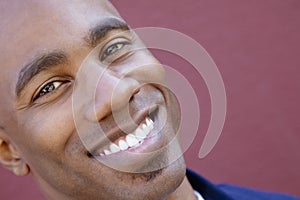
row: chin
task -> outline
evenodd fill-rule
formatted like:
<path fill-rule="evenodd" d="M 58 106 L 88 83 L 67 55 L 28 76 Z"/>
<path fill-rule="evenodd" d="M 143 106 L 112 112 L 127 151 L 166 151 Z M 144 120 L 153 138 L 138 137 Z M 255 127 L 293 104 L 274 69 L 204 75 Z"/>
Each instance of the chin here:
<path fill-rule="evenodd" d="M 151 194 L 146 194 L 147 198 L 146 199 L 164 199 L 175 191 L 182 183 L 185 177 L 186 173 L 186 166 L 183 157 L 181 157 L 168 166 L 162 169 L 152 172 L 143 174 L 143 179 L 152 185 L 155 193 L 158 196 L 155 196 L 155 195 L 150 198 Z"/>
<path fill-rule="evenodd" d="M 127 190 L 127 193 L 132 195 L 126 196 L 122 196 L 121 200 L 122 199 L 136 199 L 134 200 L 141 199 L 149 199 L 162 200 L 166 198 L 176 190 L 182 183 L 185 177 L 186 171 L 186 166 L 183 157 L 180 158 L 170 164 L 170 165 L 158 170 L 150 172 L 140 173 L 126 174 L 131 177 L 133 185 L 130 187 L 134 187 L 134 191 L 130 190 L 133 188 Z M 116 197 L 117 199 L 120 197 Z"/>

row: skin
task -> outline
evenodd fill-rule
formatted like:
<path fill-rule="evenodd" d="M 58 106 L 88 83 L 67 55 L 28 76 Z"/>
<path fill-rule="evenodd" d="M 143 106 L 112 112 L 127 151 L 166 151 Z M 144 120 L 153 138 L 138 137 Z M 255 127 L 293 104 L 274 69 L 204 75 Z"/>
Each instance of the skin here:
<path fill-rule="evenodd" d="M 23 0 L 21 1 L 0 1 L 1 24 L 0 40 L 2 48 L 0 56 L 1 61 L 0 88 L 2 92 L 0 103 L 0 161 L 3 166 L 12 171 L 17 175 L 24 175 L 31 173 L 43 193 L 47 199 L 154 199 L 195 199 L 192 188 L 185 177 L 185 164 L 181 157 L 154 171 L 143 171 L 150 163 L 167 163 L 172 156 L 173 146 L 155 152 L 150 156 L 140 157 L 136 162 L 133 155 L 125 155 L 125 158 L 131 159 L 133 163 L 118 170 L 106 165 L 103 160 L 88 156 L 88 149 L 93 146 L 92 142 L 102 138 L 104 134 L 117 125 L 116 117 L 125 121 L 150 105 L 157 104 L 167 110 L 166 122 L 161 131 L 160 143 L 142 151 L 153 151 L 158 150 L 167 145 L 172 138 L 176 135 L 178 119 L 169 117 L 177 113 L 176 101 L 162 85 L 166 83 L 162 65 L 145 49 L 131 53 L 125 48 L 120 49 L 122 56 L 111 55 L 101 61 L 101 47 L 105 48 L 108 42 L 113 41 L 121 37 L 126 39 L 133 46 L 138 43 L 128 33 L 118 29 L 112 30 L 98 43 L 93 47 L 86 44 L 86 36 L 93 25 L 104 23 L 109 17 L 123 21 L 111 4 L 106 1 L 95 0 L 61 1 L 56 0 L 44 1 Z M 38 55 L 54 51 L 65 52 L 69 61 L 35 75 L 17 96 L 16 92 L 16 85 L 21 72 L 25 65 Z M 76 92 L 82 97 L 88 96 L 74 108 L 80 113 L 79 119 L 84 131 L 79 132 L 75 123 L 72 96 Z M 80 67 L 88 55 L 89 70 L 82 71 L 82 78 L 77 78 Z M 42 95 L 39 91 L 46 85 L 54 87 L 54 91 L 48 91 Z M 113 160 L 117 167 L 123 163 L 121 159 L 117 158 L 107 157 L 108 161 Z M 102 131 L 91 128 L 94 124 L 101 125 Z M 110 67 L 106 69 L 105 62 L 113 62 Z M 88 94 L 95 94 L 94 98 L 90 98 Z M 102 78 L 97 82 L 98 77 Z"/>

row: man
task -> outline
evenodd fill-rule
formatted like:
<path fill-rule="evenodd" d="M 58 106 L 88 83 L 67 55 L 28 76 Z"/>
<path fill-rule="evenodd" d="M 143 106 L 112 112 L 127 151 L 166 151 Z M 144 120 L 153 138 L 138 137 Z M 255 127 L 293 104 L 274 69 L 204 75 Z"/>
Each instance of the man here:
<path fill-rule="evenodd" d="M 202 198 L 207 199 L 297 199 L 289 196 L 263 193 L 230 186 L 215 186 L 190 171 L 186 174 L 186 168 L 176 141 L 179 117 L 175 100 L 167 88 L 163 68 L 155 58 L 146 50 L 110 3 L 104 0 L 78 1 L 59 0 L 43 1 L 26 0 L 15 2 L 2 0 L 1 5 L 1 30 L 0 41 L 2 46 L 0 88 L 3 93 L 0 104 L 0 163 L 17 175 L 25 175 L 30 172 L 47 199 L 164 199 L 172 200 L 181 199 L 193 200 Z"/>

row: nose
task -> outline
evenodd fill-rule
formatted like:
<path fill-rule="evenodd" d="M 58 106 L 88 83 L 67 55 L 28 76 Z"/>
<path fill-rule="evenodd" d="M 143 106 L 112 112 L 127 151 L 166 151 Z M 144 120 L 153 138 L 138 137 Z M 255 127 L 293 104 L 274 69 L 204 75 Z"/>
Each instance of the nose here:
<path fill-rule="evenodd" d="M 116 112 L 121 109 L 128 105 L 132 96 L 137 92 L 140 84 L 133 78 L 124 76 L 120 77 L 112 72 L 111 74 L 109 70 L 106 70 L 101 76 L 96 87 L 94 99 L 95 99 L 94 108 L 94 116 L 96 116 L 96 120 L 99 121 L 107 116 L 112 112 Z"/>

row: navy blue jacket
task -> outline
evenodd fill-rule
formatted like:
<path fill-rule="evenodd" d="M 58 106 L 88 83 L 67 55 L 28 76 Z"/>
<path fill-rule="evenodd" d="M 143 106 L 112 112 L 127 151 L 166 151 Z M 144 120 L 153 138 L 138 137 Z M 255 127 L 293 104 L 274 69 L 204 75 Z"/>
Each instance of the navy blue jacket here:
<path fill-rule="evenodd" d="M 189 181 L 195 190 L 196 190 L 202 195 L 205 200 L 300 200 L 300 198 L 286 195 L 259 191 L 231 185 L 224 184 L 220 184 L 216 185 L 211 183 L 199 175 L 194 172 L 190 170 L 187 170 L 187 177 Z"/>

